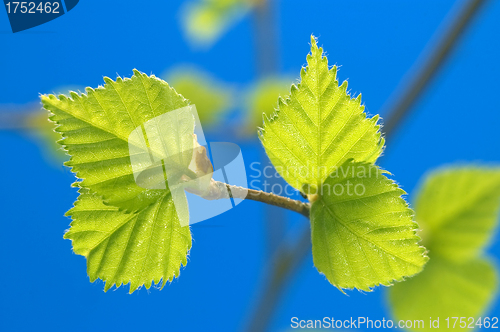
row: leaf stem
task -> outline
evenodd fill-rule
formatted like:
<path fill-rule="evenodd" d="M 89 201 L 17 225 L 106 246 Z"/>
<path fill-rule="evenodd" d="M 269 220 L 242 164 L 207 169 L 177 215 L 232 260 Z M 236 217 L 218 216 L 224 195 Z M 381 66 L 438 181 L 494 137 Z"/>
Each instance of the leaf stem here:
<path fill-rule="evenodd" d="M 281 196 L 275 194 L 257 190 L 240 187 L 217 181 L 216 180 L 216 185 L 220 187 L 226 187 L 227 191 L 223 190 L 222 192 L 229 192 L 230 197 L 256 201 L 279 207 L 293 211 L 298 213 L 308 218 L 309 218 L 310 204 L 298 200 L 294 200 L 287 197 Z M 229 198 L 229 196 L 221 196 L 218 198 Z"/>

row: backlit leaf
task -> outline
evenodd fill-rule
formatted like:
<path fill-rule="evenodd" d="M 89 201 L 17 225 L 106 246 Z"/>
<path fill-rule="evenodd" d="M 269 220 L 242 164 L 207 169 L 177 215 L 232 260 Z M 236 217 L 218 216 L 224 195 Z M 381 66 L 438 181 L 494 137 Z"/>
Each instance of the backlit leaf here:
<path fill-rule="evenodd" d="M 311 53 L 307 57 L 307 68 L 302 68 L 300 84 L 291 86 L 291 94 L 285 99 L 279 98 L 276 114 L 270 117 L 264 117 L 264 126 L 260 133 L 260 138 L 269 157 L 279 173 L 291 186 L 306 193 L 310 193 L 308 188 L 318 189 L 331 171 L 348 160 L 374 162 L 382 152 L 384 143 L 377 124 L 378 115 L 368 119 L 361 104 L 361 95 L 353 99 L 347 92 L 347 81 L 339 85 L 337 79 L 337 66 L 329 68 L 327 59 L 323 54 L 322 48 L 318 48 L 315 38 L 311 36 Z"/>
<path fill-rule="evenodd" d="M 355 288 L 367 291 L 372 287 L 379 285 L 391 285 L 394 280 L 400 281 L 421 271 L 427 259 L 424 248 L 418 245 L 420 239 L 415 232 L 417 225 L 413 220 L 413 212 L 401 196 L 405 193 L 377 167 L 371 164 L 346 162 L 327 178 L 311 207 L 311 217 L 313 256 L 314 263 L 319 272 L 323 273 L 331 283 L 340 289 L 346 288 L 350 289 Z"/>
<path fill-rule="evenodd" d="M 173 201 L 167 191 L 153 204 L 135 213 L 125 213 L 117 208 L 105 205 L 97 195 L 88 193 L 86 189 L 81 189 L 82 193 L 72 209 L 66 213 L 73 218 L 70 228 L 63 237 L 72 240 L 75 253 L 87 257 L 87 272 L 92 282 L 99 278 L 105 281 L 105 292 L 114 285 L 118 286 L 130 283 L 130 294 L 144 284 L 148 290 L 153 282 L 159 285 L 162 280 L 161 288 L 169 281 L 180 274 L 180 265 L 187 265 L 187 253 L 191 247 L 191 236 L 189 227 L 181 227 Z"/>
<path fill-rule="evenodd" d="M 105 289 L 130 283 L 130 293 L 143 285 L 148 288 L 154 283 L 163 285 L 179 274 L 181 264 L 186 265 L 188 252 L 191 247 L 191 237 L 189 227 L 180 227 L 188 223 L 187 201 L 183 191 L 176 194 L 178 206 L 174 207 L 174 200 L 166 182 L 166 177 L 181 178 L 183 174 L 189 174 L 195 143 L 193 114 L 187 109 L 181 109 L 189 103 L 165 82 L 153 76 L 148 76 L 135 70 L 132 78 L 104 79 L 107 84 L 96 89 L 86 88 L 86 94 L 69 93 L 71 97 L 50 95 L 41 97 L 44 106 L 50 113 L 50 119 L 57 124 L 56 130 L 62 137 L 60 142 L 71 157 L 66 165 L 71 166 L 79 180 L 75 183 L 81 194 L 74 206 L 68 213 L 73 220 L 65 238 L 72 240 L 74 252 L 87 258 L 88 274 L 92 282 L 98 278 L 105 280 Z M 172 115 L 174 122 L 162 114 L 181 108 Z M 140 173 L 135 179 L 131 158 Z M 141 140 L 146 142 L 147 152 L 142 145 Z"/>
<path fill-rule="evenodd" d="M 165 82 L 153 76 L 148 76 L 135 70 L 133 77 L 123 79 L 119 77 L 115 82 L 105 76 L 105 85 L 96 89 L 86 88 L 86 94 L 70 93 L 70 97 L 63 95 L 45 95 L 41 96 L 44 108 L 51 112 L 50 119 L 58 125 L 56 129 L 64 139 L 60 141 L 71 157 L 67 164 L 81 181 L 79 185 L 101 195 L 107 203 L 129 211 L 136 211 L 155 202 L 164 194 L 161 190 L 147 189 L 138 186 L 134 179 L 129 153 L 128 139 L 131 132 L 149 120 L 167 112 L 187 106 L 188 102 Z"/>

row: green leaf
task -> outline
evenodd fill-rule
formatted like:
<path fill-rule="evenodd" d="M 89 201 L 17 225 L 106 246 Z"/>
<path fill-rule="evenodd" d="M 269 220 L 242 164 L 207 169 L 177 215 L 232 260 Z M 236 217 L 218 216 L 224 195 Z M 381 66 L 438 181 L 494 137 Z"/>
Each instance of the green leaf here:
<path fill-rule="evenodd" d="M 368 119 L 361 104 L 361 96 L 352 99 L 347 92 L 347 81 L 340 86 L 336 78 L 337 70 L 336 65 L 329 69 L 327 58 L 323 56 L 323 49 L 317 47 L 315 38 L 311 36 L 311 54 L 307 56 L 307 67 L 301 70 L 301 82 L 296 86 L 292 84 L 290 96 L 284 100 L 279 98 L 277 113 L 270 118 L 264 116 L 264 125 L 260 132 L 260 138 L 273 164 L 282 177 L 293 187 L 306 193 L 314 193 L 334 169 L 350 159 L 357 161 L 374 162 L 382 152 L 384 143 L 377 124 L 378 115 Z"/>
<path fill-rule="evenodd" d="M 60 138 L 60 134 L 55 132 L 53 123 L 47 118 L 47 111 L 40 107 L 39 101 L 34 103 L 27 104 L 28 112 L 25 117 L 23 125 L 29 129 L 27 132 L 42 149 L 45 158 L 48 163 L 56 165 L 58 168 L 64 162 L 68 160 L 68 156 L 62 148 L 57 142 Z M 64 86 L 53 89 L 59 94 L 69 93 L 71 91 L 77 90 L 82 87 L 76 85 Z"/>
<path fill-rule="evenodd" d="M 171 114 L 176 121 L 159 116 L 185 106 L 189 103 L 165 82 L 134 70 L 134 75 L 129 79 L 118 78 L 115 82 L 105 77 L 105 85 L 96 89 L 86 88 L 86 94 L 70 93 L 71 97 L 50 95 L 41 97 L 44 106 L 50 113 L 50 119 L 57 124 L 56 130 L 63 138 L 60 142 L 72 158 L 65 164 L 71 167 L 79 180 L 74 184 L 80 188 L 80 197 L 68 214 L 72 219 L 71 228 L 64 237 L 72 240 L 75 253 L 86 256 L 89 276 L 92 282 L 98 278 L 106 282 L 104 290 L 130 282 L 130 293 L 145 284 L 147 289 L 153 283 L 165 285 L 166 281 L 178 276 L 181 264 L 186 264 L 188 252 L 191 246 L 191 237 L 189 227 L 180 227 L 189 223 L 186 197 L 183 190 L 172 193 L 165 182 L 166 174 L 170 180 L 192 173 L 188 168 L 192 160 L 195 143 L 194 130 L 194 118 L 189 109 L 183 109 Z M 141 143 L 141 138 L 148 148 L 146 152 Z M 133 170 L 141 172 L 135 179 Z M 174 193 L 178 204 L 174 207 Z"/>
<path fill-rule="evenodd" d="M 43 106 L 51 113 L 50 119 L 58 125 L 56 129 L 64 139 L 60 141 L 71 157 L 67 163 L 82 181 L 77 184 L 103 196 L 106 203 L 119 207 L 128 211 L 137 211 L 154 203 L 165 194 L 162 190 L 146 189 L 137 185 L 134 179 L 129 153 L 128 139 L 131 132 L 149 120 L 167 112 L 187 106 L 188 102 L 164 81 L 134 70 L 134 75 L 130 78 L 121 79 L 119 76 L 115 82 L 105 76 L 105 85 L 96 89 L 86 88 L 86 94 L 69 93 L 71 97 L 48 95 L 41 96 Z"/>
<path fill-rule="evenodd" d="M 429 317 L 441 317 L 441 327 L 446 317 L 478 317 L 483 315 L 488 305 L 496 295 L 498 280 L 495 266 L 487 260 L 482 258 L 482 250 L 493 232 L 498 218 L 500 203 L 500 169 L 473 166 L 443 168 L 427 176 L 421 189 L 417 195 L 416 217 L 422 228 L 422 236 L 431 256 L 431 260 L 422 273 L 403 284 L 398 284 L 390 290 L 389 296 L 396 319 L 423 319 L 428 322 Z M 461 324 L 457 323 L 456 328 Z"/>
<path fill-rule="evenodd" d="M 419 238 L 415 231 L 417 225 L 413 220 L 413 212 L 401 196 L 405 193 L 377 167 L 370 164 L 347 161 L 327 178 L 311 208 L 312 246 L 314 264 L 319 272 L 323 273 L 332 284 L 340 289 L 346 288 L 350 289 L 355 288 L 367 291 L 380 284 L 388 286 L 395 280 L 400 281 L 421 271 L 427 260 L 424 248 L 418 245 Z"/>
<path fill-rule="evenodd" d="M 489 261 L 477 258 L 463 263 L 453 263 L 438 257 L 432 257 L 422 273 L 417 276 L 390 288 L 389 297 L 395 315 L 398 320 L 424 320 L 424 328 L 412 329 L 416 331 L 434 331 L 439 329 L 429 327 L 429 318 L 435 319 L 440 318 L 440 329 L 446 329 L 446 318 L 450 316 L 450 324 L 454 323 L 453 317 L 467 317 L 467 326 L 470 322 L 469 317 L 477 318 L 483 314 L 484 310 L 492 301 L 497 290 L 498 278 L 495 268 Z M 459 320 L 454 328 L 461 329 Z"/>
<path fill-rule="evenodd" d="M 462 261 L 475 257 L 479 254 L 493 234 L 493 230 L 497 224 L 498 215 L 500 210 L 500 169 L 470 166 L 471 167 L 462 167 L 446 168 L 432 173 L 425 182 L 417 197 L 415 208 L 418 220 L 424 231 L 423 235 L 425 243 L 432 251 L 433 255 L 439 255 L 451 260 Z"/>
<path fill-rule="evenodd" d="M 328 61 L 312 35 L 311 40 L 311 54 L 307 56 L 307 67 L 301 70 L 301 81 L 297 86 L 292 85 L 290 96 L 284 100 L 279 98 L 277 112 L 270 119 L 264 115 L 264 126 L 260 132 L 260 138 L 272 163 L 283 178 L 293 187 L 307 194 L 312 204 L 311 213 L 312 242 L 314 263 L 319 272 L 323 273 L 331 283 L 340 289 L 355 288 L 368 291 L 380 284 L 387 285 L 420 272 L 427 260 L 424 248 L 418 245 L 420 239 L 415 232 L 417 225 L 413 220 L 413 213 L 401 196 L 405 193 L 395 183 L 384 176 L 383 172 L 373 164 L 383 151 L 384 141 L 379 131 L 378 116 L 369 119 L 364 112 L 360 96 L 353 98 L 348 94 L 346 82 L 339 86 L 336 76 L 337 67 L 329 68 Z"/>
<path fill-rule="evenodd" d="M 256 1 L 250 0 L 197 0 L 199 1 L 189 3 L 184 7 L 182 15 L 182 25 L 185 33 L 188 38 L 193 44 L 206 47 L 212 46 L 229 28 L 243 18 L 252 8 L 256 3 Z"/>
<path fill-rule="evenodd" d="M 199 69 L 192 67 L 179 67 L 170 72 L 166 76 L 171 84 L 175 87 L 176 91 L 189 100 L 190 104 L 194 104 L 198 113 L 200 121 L 204 128 L 218 124 L 222 115 L 230 109 L 232 105 L 232 87 L 219 81 L 207 73 Z"/>
<path fill-rule="evenodd" d="M 130 294 L 144 284 L 148 290 L 153 282 L 162 286 L 168 281 L 172 281 L 174 277 L 179 276 L 181 264 L 186 265 L 188 252 L 191 247 L 191 236 L 189 227 L 181 227 L 174 205 L 169 192 L 163 190 L 163 195 L 153 204 L 136 213 L 126 213 L 103 203 L 101 199 L 95 194 L 91 194 L 85 189 L 80 189 L 81 194 L 74 206 L 67 214 L 72 217 L 71 228 L 65 233 L 64 238 L 72 240 L 74 252 L 87 258 L 87 271 L 92 282 L 99 278 L 105 281 L 105 292 L 114 285 L 119 286 L 130 282 Z"/>

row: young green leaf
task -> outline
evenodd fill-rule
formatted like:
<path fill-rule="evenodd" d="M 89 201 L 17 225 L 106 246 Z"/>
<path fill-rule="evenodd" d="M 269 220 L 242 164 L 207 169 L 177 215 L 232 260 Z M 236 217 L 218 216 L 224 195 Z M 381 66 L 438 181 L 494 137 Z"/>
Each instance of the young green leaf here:
<path fill-rule="evenodd" d="M 434 255 L 439 255 L 451 260 L 462 261 L 475 257 L 479 254 L 492 235 L 497 222 L 500 206 L 500 169 L 495 169 L 476 167 L 463 167 L 461 168 L 448 168 L 434 173 L 428 178 L 417 196 L 415 208 L 419 222 L 424 230 L 424 239 Z"/>
<path fill-rule="evenodd" d="M 103 204 L 102 200 L 95 194 L 91 194 L 85 189 L 80 189 L 81 194 L 73 208 L 66 213 L 73 218 L 71 228 L 65 233 L 64 238 L 72 240 L 74 252 L 87 258 L 87 271 L 92 282 L 99 278 L 105 281 L 105 292 L 114 285 L 118 287 L 130 283 L 130 294 L 144 284 L 148 290 L 153 282 L 158 284 L 162 281 L 161 287 L 180 274 L 180 265 L 187 265 L 187 254 L 191 247 L 191 236 L 189 227 L 181 227 L 170 192 L 164 191 L 162 196 L 153 204 L 136 213 L 126 213 L 115 207 Z"/>
<path fill-rule="evenodd" d="M 429 175 L 417 196 L 416 217 L 422 228 L 423 240 L 430 252 L 431 260 L 422 273 L 407 282 L 396 285 L 390 289 L 389 296 L 396 319 L 425 319 L 441 317 L 441 325 L 446 323 L 442 321 L 445 317 L 470 317 L 477 318 L 482 315 L 497 291 L 498 278 L 495 266 L 486 259 L 481 258 L 483 249 L 494 230 L 498 217 L 500 205 L 500 170 L 486 167 L 468 166 L 462 167 L 444 168 Z M 455 328 L 461 328 L 458 323 Z M 430 330 L 427 324 L 425 330 Z"/>
<path fill-rule="evenodd" d="M 441 330 L 446 328 L 446 318 L 450 317 L 450 328 L 454 322 L 451 317 L 466 317 L 467 327 L 471 321 L 469 317 L 476 318 L 483 314 L 484 310 L 492 301 L 497 290 L 498 278 L 495 268 L 489 261 L 478 258 L 462 263 L 453 263 L 438 257 L 432 257 L 422 273 L 415 277 L 391 287 L 389 297 L 395 315 L 398 320 L 424 320 L 424 325 L 419 328 L 414 328 L 413 331 L 434 331 L 439 329 L 429 327 L 429 318 L 435 320 L 439 317 Z M 457 321 L 455 328 L 460 329 L 460 321 Z M 476 327 L 473 323 L 471 327 Z"/>
<path fill-rule="evenodd" d="M 384 143 L 377 124 L 378 115 L 368 119 L 361 104 L 361 95 L 353 99 L 347 92 L 347 81 L 340 86 L 336 78 L 337 67 L 328 68 L 328 59 L 323 56 L 323 50 L 317 46 L 315 38 L 311 35 L 311 54 L 307 56 L 307 67 L 301 70 L 301 81 L 297 86 L 292 85 L 290 96 L 284 100 L 279 98 L 277 113 L 270 118 L 264 115 L 264 125 L 259 134 L 261 140 L 271 161 L 279 173 L 291 186 L 308 194 L 316 190 L 334 169 L 350 159 L 361 162 L 374 162 L 382 152 Z"/>
<path fill-rule="evenodd" d="M 135 70 L 131 79 L 119 77 L 116 81 L 106 78 L 104 87 L 86 89 L 87 94 L 71 93 L 71 97 L 50 95 L 41 97 L 44 106 L 50 113 L 50 119 L 57 124 L 56 130 L 64 137 L 60 142 L 72 158 L 65 164 L 70 166 L 80 180 L 74 184 L 80 188 L 81 195 L 73 208 L 68 213 L 72 218 L 71 228 L 64 237 L 72 240 L 75 253 L 87 256 L 88 271 L 91 281 L 100 278 L 106 282 L 105 289 L 130 282 L 130 293 L 145 284 L 148 289 L 152 282 L 164 284 L 179 274 L 181 264 L 186 264 L 191 242 L 189 227 L 180 227 L 188 222 L 187 202 L 174 207 L 174 201 L 165 181 L 165 175 L 175 178 L 191 172 L 188 168 L 192 160 L 194 145 L 194 119 L 189 110 L 172 113 L 176 121 L 171 123 L 161 114 L 187 106 L 188 102 L 165 82 L 153 76 L 148 76 Z M 148 154 L 138 143 L 148 130 L 155 135 L 147 135 Z M 152 158 L 162 159 L 161 166 L 148 167 Z M 138 159 L 134 163 L 141 171 L 136 180 L 133 170 L 132 158 Z M 186 199 L 183 192 L 175 192 L 179 200 Z M 139 187 L 138 182 L 149 184 Z M 164 158 L 167 151 L 170 158 Z M 147 161 L 142 160 L 143 155 Z"/>
<path fill-rule="evenodd" d="M 105 76 L 105 85 L 96 89 L 86 88 L 86 94 L 69 93 L 72 97 L 48 95 L 41 96 L 43 106 L 51 113 L 50 119 L 57 124 L 56 130 L 64 138 L 60 142 L 72 158 L 65 164 L 71 167 L 81 181 L 79 185 L 103 196 L 105 202 L 129 211 L 137 211 L 154 203 L 165 194 L 162 190 L 147 189 L 139 187 L 135 182 L 129 154 L 128 138 L 132 131 L 149 120 L 167 112 L 187 106 L 188 102 L 164 81 L 134 70 L 134 75 L 130 78 L 121 79 L 119 76 L 115 82 Z"/>
<path fill-rule="evenodd" d="M 355 288 L 368 291 L 373 287 L 382 284 L 388 286 L 395 280 L 401 281 L 405 276 L 411 276 L 421 271 L 427 260 L 424 248 L 418 245 L 419 238 L 415 231 L 417 225 L 413 220 L 413 212 L 401 196 L 406 193 L 384 175 L 385 172 L 374 165 L 347 161 L 327 178 L 320 190 L 317 200 L 313 202 L 311 210 L 312 245 L 314 263 L 319 272 L 323 273 L 331 283 L 340 289 L 346 288 L 350 289 Z"/>

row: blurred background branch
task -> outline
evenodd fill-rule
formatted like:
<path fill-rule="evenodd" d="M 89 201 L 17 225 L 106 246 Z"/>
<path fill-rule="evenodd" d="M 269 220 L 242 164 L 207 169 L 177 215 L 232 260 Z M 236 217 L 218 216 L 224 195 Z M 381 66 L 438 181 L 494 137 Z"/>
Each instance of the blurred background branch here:
<path fill-rule="evenodd" d="M 30 121 L 28 117 L 39 111 L 40 107 L 40 102 L 34 102 L 26 104 L 21 105 L 15 104 L 10 104 L 0 105 L 0 130 L 20 130 L 29 129 L 38 126 L 37 121 Z"/>
<path fill-rule="evenodd" d="M 437 75 L 458 43 L 461 37 L 469 26 L 480 10 L 489 0 L 467 0 L 463 6 L 454 10 L 449 19 L 445 19 L 441 29 L 436 35 L 435 41 L 430 45 L 428 55 L 421 61 L 417 61 L 410 73 L 409 78 L 398 87 L 380 113 L 387 115 L 387 120 L 384 125 L 384 129 L 387 140 L 395 133 L 396 129 L 400 124 L 408 115 L 416 102 L 426 90 L 434 77 Z"/>

